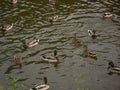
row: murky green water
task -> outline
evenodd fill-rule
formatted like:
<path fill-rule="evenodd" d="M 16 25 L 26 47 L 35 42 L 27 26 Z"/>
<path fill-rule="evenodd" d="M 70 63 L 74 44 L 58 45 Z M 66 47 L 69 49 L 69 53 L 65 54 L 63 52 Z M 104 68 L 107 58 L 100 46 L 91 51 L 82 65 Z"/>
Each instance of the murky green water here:
<path fill-rule="evenodd" d="M 57 0 L 55 5 L 50 5 L 48 0 L 19 0 L 17 4 L 12 5 L 6 0 L 2 0 L 0 3 L 0 24 L 9 24 L 13 23 L 14 25 L 13 29 L 4 33 L 0 30 L 0 86 L 4 86 L 5 90 L 10 86 L 10 82 L 5 78 L 12 77 L 18 77 L 22 79 L 19 83 L 18 90 L 20 90 L 21 84 L 25 85 L 27 88 L 31 88 L 33 85 L 43 81 L 42 78 L 43 76 L 47 76 L 48 80 L 48 84 L 50 85 L 50 90 L 77 90 L 77 88 L 88 88 L 91 90 L 120 90 L 120 77 L 117 75 L 109 75 L 107 69 L 107 62 L 112 60 L 116 65 L 120 66 L 120 9 L 120 5 L 119 0 L 109 0 L 109 2 L 102 0 Z M 83 57 L 81 56 L 83 49 L 82 47 L 77 47 L 72 43 L 72 39 L 75 33 L 77 33 L 78 38 L 84 41 L 90 50 L 95 51 L 97 55 L 97 60 L 90 58 Z M 59 54 L 59 60 L 60 62 L 56 65 L 42 62 L 41 56 L 45 54 L 50 55 L 54 49 L 57 49 Z M 36 46 L 28 49 L 23 49 L 21 41 L 26 39 L 26 43 L 34 39 L 32 38 L 36 38 L 40 39 L 40 43 Z M 13 57 L 16 53 L 22 56 L 25 62 L 21 69 L 14 66 Z M 99 36 L 94 40 L 89 37 L 87 30 L 95 27 L 96 32 Z M 53 24 L 43 19 L 48 16 L 52 16 L 54 15 L 58 15 L 58 20 Z M 115 16 L 111 19 L 103 19 L 102 14 L 106 12 L 110 12 Z M 82 74 L 82 78 L 80 77 Z"/>

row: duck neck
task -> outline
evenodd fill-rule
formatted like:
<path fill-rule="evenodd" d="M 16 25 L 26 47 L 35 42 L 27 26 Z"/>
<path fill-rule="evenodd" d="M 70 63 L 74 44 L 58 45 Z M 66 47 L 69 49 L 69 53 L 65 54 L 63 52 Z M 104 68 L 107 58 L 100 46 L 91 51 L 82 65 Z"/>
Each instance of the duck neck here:
<path fill-rule="evenodd" d="M 76 40 L 77 39 L 76 32 L 74 35 L 74 39 Z"/>
<path fill-rule="evenodd" d="M 44 83 L 47 84 L 47 77 L 44 77 Z"/>

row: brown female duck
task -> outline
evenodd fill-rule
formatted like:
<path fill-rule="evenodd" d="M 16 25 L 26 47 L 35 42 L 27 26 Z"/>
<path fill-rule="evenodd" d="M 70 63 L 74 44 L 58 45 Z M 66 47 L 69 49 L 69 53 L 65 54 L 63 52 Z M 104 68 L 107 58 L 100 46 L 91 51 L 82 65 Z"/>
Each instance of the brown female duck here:
<path fill-rule="evenodd" d="M 14 58 L 15 64 L 20 66 L 21 67 L 24 62 L 22 58 L 23 57 L 17 56 L 19 55 L 14 55 Z"/>
<path fill-rule="evenodd" d="M 83 53 L 83 56 L 88 57 L 90 57 L 96 59 L 97 57 L 96 53 L 89 50 L 87 46 L 88 45 L 84 45 L 84 49 L 85 49 Z"/>
<path fill-rule="evenodd" d="M 83 41 L 77 38 L 76 33 L 75 33 L 73 38 L 72 39 L 72 43 L 76 45 L 74 46 L 79 46 L 77 47 L 82 46 L 84 45 Z"/>

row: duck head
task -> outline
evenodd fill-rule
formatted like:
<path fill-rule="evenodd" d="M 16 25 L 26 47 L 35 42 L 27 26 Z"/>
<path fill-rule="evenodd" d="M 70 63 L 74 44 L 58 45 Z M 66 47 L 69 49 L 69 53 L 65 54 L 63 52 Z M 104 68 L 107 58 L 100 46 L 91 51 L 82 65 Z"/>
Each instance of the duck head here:
<path fill-rule="evenodd" d="M 115 67 L 114 66 L 114 64 L 111 60 L 108 64 L 108 69 L 111 68 Z"/>
<path fill-rule="evenodd" d="M 54 52 L 54 56 L 57 56 L 57 50 L 54 50 L 53 54 Z"/>
<path fill-rule="evenodd" d="M 25 44 L 26 44 L 25 40 L 21 40 L 22 43 Z"/>
<path fill-rule="evenodd" d="M 94 29 L 93 32 L 94 36 L 96 32 L 95 31 Z"/>

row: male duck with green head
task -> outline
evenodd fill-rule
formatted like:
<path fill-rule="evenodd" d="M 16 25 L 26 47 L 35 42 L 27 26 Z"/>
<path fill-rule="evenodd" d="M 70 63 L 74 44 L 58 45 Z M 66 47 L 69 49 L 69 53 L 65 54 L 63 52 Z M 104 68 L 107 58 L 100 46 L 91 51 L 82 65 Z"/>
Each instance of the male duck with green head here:
<path fill-rule="evenodd" d="M 47 55 L 42 56 L 43 60 L 49 62 L 58 62 L 58 59 L 57 50 L 55 50 L 53 51 L 54 55 L 52 56 L 53 55 L 49 56 L 45 56 Z"/>
<path fill-rule="evenodd" d="M 47 84 L 47 77 L 44 77 L 44 84 L 39 84 L 35 85 L 32 89 L 31 87 L 30 90 L 47 90 L 51 87 L 48 85 Z"/>
<path fill-rule="evenodd" d="M 113 73 L 120 74 L 120 67 L 115 66 L 113 62 L 111 60 L 108 64 L 108 68 L 107 68 L 110 73 Z"/>
<path fill-rule="evenodd" d="M 33 47 L 39 44 L 39 39 L 35 39 L 30 42 L 26 44 L 25 40 L 22 40 L 23 46 L 24 48 L 28 48 Z"/>

